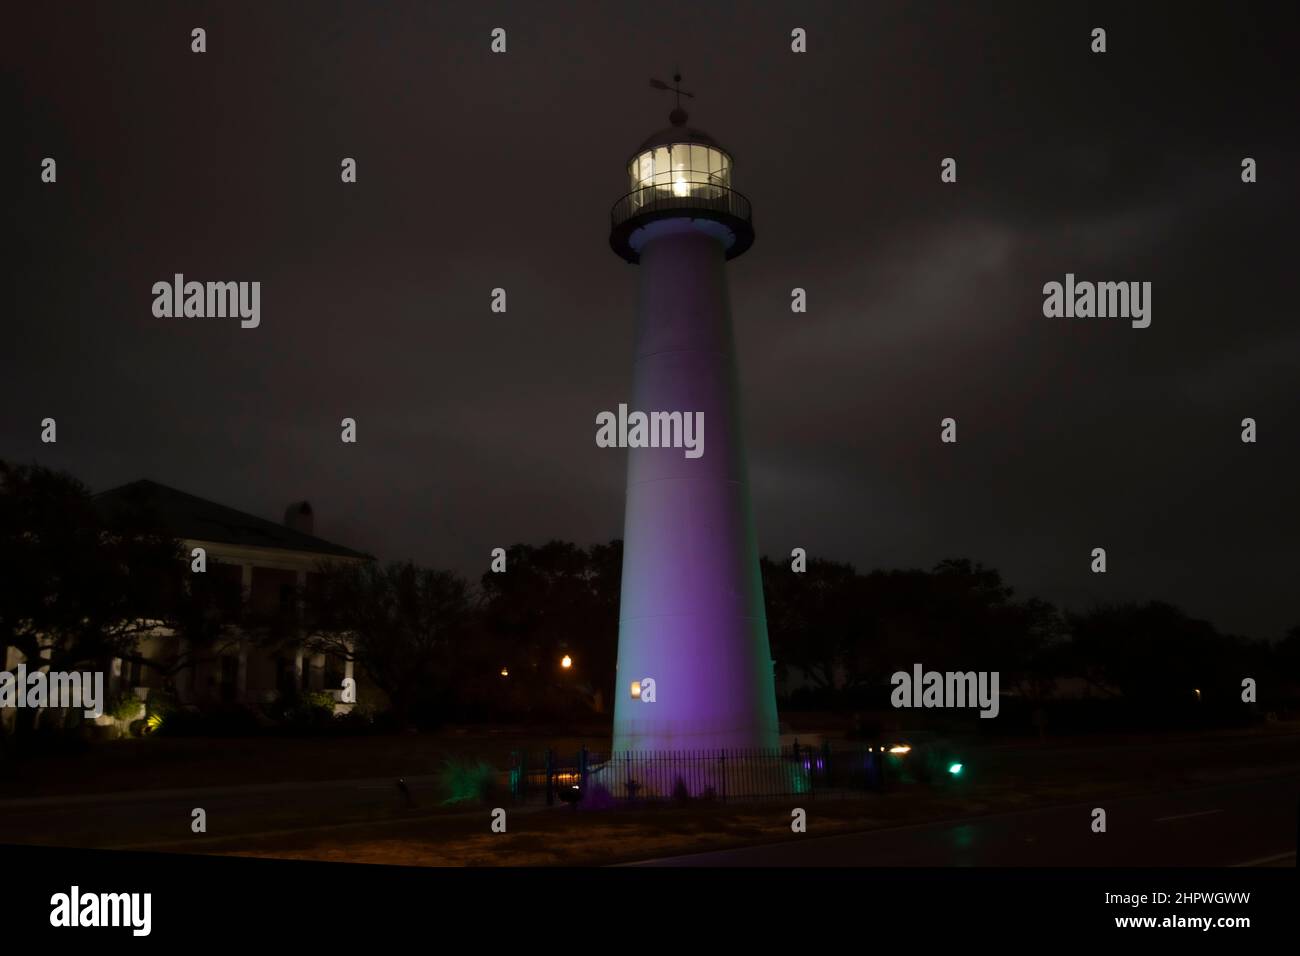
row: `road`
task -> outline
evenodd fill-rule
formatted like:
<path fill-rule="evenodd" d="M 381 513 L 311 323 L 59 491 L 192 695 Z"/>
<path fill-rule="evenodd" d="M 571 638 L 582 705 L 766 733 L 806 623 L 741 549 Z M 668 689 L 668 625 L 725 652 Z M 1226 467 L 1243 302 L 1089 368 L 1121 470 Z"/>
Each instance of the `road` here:
<path fill-rule="evenodd" d="M 1102 800 L 1099 805 L 1106 811 L 1106 833 L 1092 832 L 1092 804 L 1046 808 L 822 838 L 816 838 L 816 806 L 810 802 L 807 835 L 779 843 L 645 861 L 639 866 L 720 866 L 743 867 L 798 866 L 1295 866 L 1300 798 L 1300 774 L 1129 798 Z"/>
<path fill-rule="evenodd" d="M 970 753 L 971 776 L 1013 787 L 1108 776 L 1149 782 L 1157 794 L 1099 801 L 1107 813 L 1107 833 L 1092 833 L 1090 803 L 1011 812 L 944 823 L 919 824 L 828 838 L 817 836 L 817 801 L 808 801 L 809 833 L 783 843 L 646 862 L 704 866 L 861 865 L 875 866 L 1060 865 L 1295 865 L 1297 798 L 1300 793 L 1300 737 L 1280 736 L 1169 739 L 1118 744 L 999 747 Z M 173 790 L 153 790 L 0 800 L 0 842 L 100 848 L 216 849 L 253 843 L 270 834 L 318 832 L 390 822 L 399 837 L 403 823 L 427 814 L 441 814 L 436 776 L 409 776 L 410 805 L 398 790 L 393 777 Z M 207 835 L 191 832 L 192 810 L 207 811 Z M 1156 781 L 1198 780 L 1177 791 Z"/>
<path fill-rule="evenodd" d="M 111 849 L 160 848 L 169 844 L 197 849 L 206 841 L 191 830 L 192 810 L 202 808 L 207 815 L 207 834 L 211 839 L 239 834 L 280 833 L 351 824 L 362 825 L 425 809 L 435 810 L 439 800 L 435 777 L 406 777 L 410 801 L 398 789 L 394 778 L 321 781 L 181 790 L 149 791 L 0 801 L 0 842 Z"/>

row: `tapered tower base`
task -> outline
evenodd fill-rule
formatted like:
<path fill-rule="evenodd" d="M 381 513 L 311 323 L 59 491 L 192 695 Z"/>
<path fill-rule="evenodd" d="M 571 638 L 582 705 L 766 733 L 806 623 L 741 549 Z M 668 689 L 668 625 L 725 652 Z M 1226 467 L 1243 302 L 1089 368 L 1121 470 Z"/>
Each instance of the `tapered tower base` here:
<path fill-rule="evenodd" d="M 773 676 L 740 422 L 731 321 L 725 274 L 726 245 L 714 222 L 681 218 L 656 221 L 644 229 L 639 250 L 640 292 L 631 409 L 646 412 L 702 413 L 702 456 L 689 457 L 683 448 L 629 448 L 613 751 L 705 751 L 777 748 L 779 740 Z M 653 700 L 631 693 L 634 682 L 653 689 Z"/>

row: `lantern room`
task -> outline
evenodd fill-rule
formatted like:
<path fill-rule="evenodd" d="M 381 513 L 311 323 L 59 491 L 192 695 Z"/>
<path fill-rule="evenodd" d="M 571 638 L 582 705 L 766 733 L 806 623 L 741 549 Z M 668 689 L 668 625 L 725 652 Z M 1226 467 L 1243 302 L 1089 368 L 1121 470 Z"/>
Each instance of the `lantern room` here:
<path fill-rule="evenodd" d="M 668 130 L 668 138 L 683 141 L 654 146 L 647 145 L 629 163 L 629 189 L 633 191 L 654 189 L 669 190 L 676 197 L 716 193 L 718 188 L 731 188 L 731 157 L 697 130 Z M 694 141 L 686 141 L 689 135 Z"/>
<path fill-rule="evenodd" d="M 723 244 L 728 260 L 747 251 L 754 238 L 749 200 L 732 188 L 733 156 L 703 131 L 686 126 L 687 114 L 679 108 L 670 113 L 670 125 L 644 141 L 627 163 L 629 191 L 613 206 L 610 243 L 615 252 L 630 263 L 638 262 L 641 247 L 666 227 L 653 228 L 656 222 L 685 219 L 701 231 L 714 236 Z"/>

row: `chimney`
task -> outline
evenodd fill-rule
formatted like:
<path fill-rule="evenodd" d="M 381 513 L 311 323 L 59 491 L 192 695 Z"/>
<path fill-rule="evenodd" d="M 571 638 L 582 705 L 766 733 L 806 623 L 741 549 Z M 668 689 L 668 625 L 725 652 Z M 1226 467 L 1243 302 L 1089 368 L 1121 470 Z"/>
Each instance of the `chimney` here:
<path fill-rule="evenodd" d="M 308 501 L 291 503 L 285 510 L 284 525 L 292 530 L 309 535 L 314 535 L 313 509 Z"/>

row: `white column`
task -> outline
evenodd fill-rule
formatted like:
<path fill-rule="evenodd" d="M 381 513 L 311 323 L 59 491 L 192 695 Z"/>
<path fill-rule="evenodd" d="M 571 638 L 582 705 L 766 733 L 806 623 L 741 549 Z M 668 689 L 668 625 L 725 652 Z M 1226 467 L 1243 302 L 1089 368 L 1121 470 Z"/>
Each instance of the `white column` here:
<path fill-rule="evenodd" d="M 347 657 L 344 663 L 344 680 L 353 680 L 354 700 L 346 706 L 352 707 L 359 702 L 359 689 L 356 685 L 355 679 L 354 662 L 352 658 L 352 654 L 354 649 L 352 643 L 348 641 L 347 650 Z"/>

